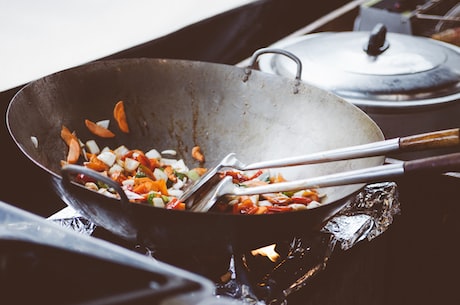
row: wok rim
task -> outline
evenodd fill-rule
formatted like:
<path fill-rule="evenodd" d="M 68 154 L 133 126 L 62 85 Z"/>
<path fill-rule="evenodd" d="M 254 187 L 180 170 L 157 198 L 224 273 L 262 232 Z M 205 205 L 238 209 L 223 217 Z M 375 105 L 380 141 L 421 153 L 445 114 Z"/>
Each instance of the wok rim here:
<path fill-rule="evenodd" d="M 14 95 L 8 104 L 6 112 L 6 123 L 9 134 L 23 155 L 36 166 L 56 179 L 62 183 L 64 179 L 62 175 L 52 170 L 31 156 L 21 144 L 11 128 L 11 114 L 13 105 L 17 97 L 30 87 L 35 85 L 37 82 L 46 80 L 68 72 L 83 69 L 90 66 L 98 66 L 118 64 L 150 62 L 175 63 L 194 64 L 203 65 L 222 66 L 243 71 L 246 69 L 235 66 L 224 64 L 201 61 L 197 61 L 180 59 L 158 58 L 150 58 L 141 57 L 137 58 L 105 59 L 91 62 L 75 67 L 68 68 L 48 75 L 32 81 L 25 85 L 18 91 Z M 198 213 L 187 210 L 183 211 L 177 210 L 169 210 L 162 208 L 157 208 L 146 204 L 142 204 L 143 208 L 154 208 L 158 210 L 165 210 L 172 214 L 178 213 L 183 214 L 205 214 L 229 218 L 256 216 L 260 218 L 269 217 L 287 217 L 277 215 L 288 215 L 293 213 L 300 214 L 310 214 L 316 211 L 324 210 L 329 207 L 331 208 L 336 205 L 343 206 L 353 195 L 362 190 L 366 183 L 356 184 L 354 191 L 344 197 L 310 209 L 303 210 L 284 213 L 266 214 L 254 215 L 238 214 L 222 213 L 211 211 L 204 213 Z M 359 112 L 365 115 L 379 132 L 379 137 L 384 139 L 383 132 L 376 122 L 369 117 L 366 113 L 353 104 L 348 102 L 343 98 L 333 93 L 302 81 L 307 87 L 314 87 L 328 94 L 346 102 L 355 108 Z M 278 78 L 287 79 L 290 83 L 295 80 L 279 75 L 273 75 L 269 73 L 257 70 L 251 70 L 251 73 L 256 73 Z M 380 162 L 383 164 L 385 157 L 381 155 Z M 110 198 L 118 202 L 121 200 Z"/>

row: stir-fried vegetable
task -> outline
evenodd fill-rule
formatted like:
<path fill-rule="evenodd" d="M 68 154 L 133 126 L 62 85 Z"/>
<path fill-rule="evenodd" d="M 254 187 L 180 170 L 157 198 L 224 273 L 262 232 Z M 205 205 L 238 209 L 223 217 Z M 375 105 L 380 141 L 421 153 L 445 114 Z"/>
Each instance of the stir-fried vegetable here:
<path fill-rule="evenodd" d="M 120 130 L 125 133 L 129 133 L 129 128 L 124 108 L 124 102 L 122 101 L 118 101 L 115 106 L 113 114 L 116 121 Z"/>
<path fill-rule="evenodd" d="M 114 149 L 105 146 L 102 151 L 94 138 L 83 142 L 78 138 L 76 132 L 72 132 L 65 126 L 61 127 L 61 137 L 68 146 L 68 151 L 66 161 L 61 161 L 62 164 L 70 163 L 74 164 L 80 162 L 85 166 L 110 178 L 121 186 L 130 201 L 134 203 L 140 203 L 168 209 L 185 210 L 187 206 L 178 199 L 183 193 L 185 188 L 205 174 L 206 169 L 202 167 L 189 169 L 182 159 L 175 158 L 177 152 L 171 149 L 160 152 L 153 148 L 145 152 L 141 150 L 128 148 L 122 145 Z M 229 196 L 224 200 L 217 203 L 213 209 L 215 211 L 238 214 L 261 214 L 287 212 L 310 208 L 319 205 L 321 200 L 320 196 L 315 188 L 296 192 L 257 195 L 251 196 Z M 271 177 L 269 170 L 261 170 L 250 173 L 235 171 L 222 172 L 221 176 L 231 176 L 234 183 L 242 187 L 249 187 L 264 184 L 281 182 L 286 180 L 279 174 Z M 103 120 L 96 123 L 86 119 L 84 124 L 94 135 L 105 138 L 111 138 L 116 136 L 109 128 L 110 120 Z M 89 189 L 114 197 L 119 196 L 107 186 L 91 178 L 81 174 L 75 179 Z M 118 101 L 114 107 L 113 114 L 120 130 L 125 133 L 129 133 L 125 110 L 123 101 Z M 192 157 L 201 164 L 205 162 L 205 157 L 199 146 L 194 146 L 191 152 Z"/>
<path fill-rule="evenodd" d="M 86 118 L 85 123 L 86 127 L 94 134 L 104 138 L 111 138 L 115 137 L 115 134 L 107 128 L 104 127 L 98 124 L 87 119 Z"/>
<path fill-rule="evenodd" d="M 129 200 L 134 203 L 143 203 L 165 208 L 170 209 L 177 209 L 184 210 L 186 205 L 177 199 L 182 195 L 184 186 L 188 185 L 201 176 L 204 171 L 202 168 L 194 169 L 190 169 L 186 167 L 182 159 L 176 159 L 166 158 L 160 153 L 154 149 L 145 153 L 137 149 L 131 150 L 124 146 L 113 149 L 106 147 L 98 154 L 86 152 L 86 161 L 82 162 L 84 166 L 95 170 L 117 182 L 125 192 Z M 109 195 L 117 196 L 117 194 L 112 192 L 109 187 L 93 179 L 80 174 L 77 178 L 77 182 L 83 184 L 90 189 Z"/>
<path fill-rule="evenodd" d="M 321 196 L 316 189 L 308 189 L 295 192 L 285 192 L 265 194 L 249 196 L 228 196 L 223 200 L 219 201 L 214 208 L 216 211 L 225 212 L 236 214 L 267 214 L 302 210 L 318 206 L 321 201 Z M 234 183 L 242 187 L 248 187 L 266 184 L 275 183 L 286 181 L 282 175 L 271 176 L 269 171 L 263 171 L 259 170 L 254 173 L 250 174 L 238 171 L 228 171 L 221 174 L 223 176 L 231 176 Z"/>

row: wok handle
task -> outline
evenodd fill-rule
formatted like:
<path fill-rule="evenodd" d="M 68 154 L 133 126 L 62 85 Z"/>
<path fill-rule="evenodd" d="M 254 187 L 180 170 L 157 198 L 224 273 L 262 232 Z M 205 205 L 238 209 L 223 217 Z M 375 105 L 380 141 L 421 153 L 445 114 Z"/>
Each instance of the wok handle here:
<path fill-rule="evenodd" d="M 122 205 L 125 206 L 129 206 L 129 200 L 126 194 L 119 184 L 112 180 L 112 179 L 84 166 L 77 165 L 71 164 L 65 164 L 61 169 L 63 179 L 65 183 L 70 183 L 70 176 L 75 175 L 82 174 L 96 180 L 104 183 L 115 190 L 120 196 Z M 89 191 L 91 190 L 86 190 Z"/>
<path fill-rule="evenodd" d="M 460 144 L 460 128 L 454 128 L 438 131 L 425 133 L 411 136 L 401 137 L 399 143 L 401 150 L 408 151 L 416 151 L 426 149 L 438 148 L 451 147 Z"/>
<path fill-rule="evenodd" d="M 353 146 L 336 149 L 280 159 L 257 162 L 245 165 L 242 169 L 247 170 L 282 167 L 287 166 L 303 165 L 334 161 L 346 160 L 356 158 L 369 157 L 383 155 L 393 152 L 402 151 L 420 151 L 437 148 L 460 146 L 460 129 L 456 128 L 396 138 Z"/>
<path fill-rule="evenodd" d="M 260 55 L 268 53 L 273 53 L 283 55 L 291 59 L 296 63 L 297 67 L 295 79 L 297 80 L 301 80 L 302 70 L 302 65 L 301 61 L 297 56 L 290 52 L 283 49 L 273 48 L 263 48 L 254 52 L 251 58 L 250 62 L 248 66 L 251 69 L 255 69 L 257 60 Z"/>
<path fill-rule="evenodd" d="M 460 152 L 456 152 L 458 153 L 453 153 L 444 155 L 425 158 L 416 160 L 407 161 L 403 162 L 404 172 L 408 174 L 429 173 L 440 173 L 449 172 L 460 171 Z"/>

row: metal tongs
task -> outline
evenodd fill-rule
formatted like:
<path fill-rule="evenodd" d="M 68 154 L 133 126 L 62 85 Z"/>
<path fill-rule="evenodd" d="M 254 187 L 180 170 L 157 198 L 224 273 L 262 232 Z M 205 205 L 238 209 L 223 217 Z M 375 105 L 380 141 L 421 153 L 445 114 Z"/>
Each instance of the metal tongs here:
<path fill-rule="evenodd" d="M 450 147 L 460 144 L 460 128 L 451 129 L 395 138 L 376 142 L 331 150 L 293 157 L 253 163 L 247 165 L 237 159 L 234 153 L 230 153 L 189 188 L 184 193 L 179 199 L 187 204 L 189 209 L 196 212 L 207 212 L 223 195 L 251 195 L 287 191 L 292 191 L 315 187 L 316 188 L 341 185 L 373 182 L 401 175 L 408 172 L 436 169 L 441 170 L 457 168 L 460 161 L 460 154 L 455 154 L 402 162 L 396 164 L 384 165 L 300 180 L 245 188 L 241 188 L 233 184 L 231 176 L 220 179 L 218 173 L 225 168 L 230 168 L 242 171 L 322 163 L 328 162 L 383 155 L 393 152 L 418 151 L 437 148 Z"/>

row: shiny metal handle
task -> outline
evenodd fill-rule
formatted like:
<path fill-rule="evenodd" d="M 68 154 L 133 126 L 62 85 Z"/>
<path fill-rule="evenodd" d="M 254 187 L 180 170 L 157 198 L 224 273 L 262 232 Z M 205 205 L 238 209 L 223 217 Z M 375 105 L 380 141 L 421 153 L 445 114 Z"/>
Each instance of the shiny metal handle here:
<path fill-rule="evenodd" d="M 98 181 L 102 182 L 107 185 L 118 193 L 120 197 L 122 205 L 127 206 L 130 204 L 129 200 L 126 194 L 119 184 L 110 178 L 84 166 L 77 165 L 71 164 L 65 164 L 61 169 L 63 180 L 66 183 L 70 183 L 70 176 L 75 175 L 82 174 Z"/>
<path fill-rule="evenodd" d="M 290 52 L 283 49 L 271 48 L 263 48 L 254 52 L 251 58 L 250 62 L 248 66 L 249 69 L 255 69 L 257 60 L 260 55 L 268 53 L 273 53 L 283 55 L 291 59 L 295 62 L 297 66 L 295 79 L 297 80 L 301 80 L 302 70 L 302 65 L 301 61 L 297 56 Z"/>
<path fill-rule="evenodd" d="M 231 194 L 240 196 L 245 195 L 251 195 L 267 193 L 273 193 L 289 191 L 296 191 L 311 188 L 322 188 L 326 187 L 356 184 L 376 182 L 383 179 L 393 178 L 404 174 L 404 168 L 402 163 L 396 163 L 394 164 L 384 165 L 356 170 L 337 173 L 304 179 L 291 181 L 244 188 L 236 186 L 232 183 L 232 188 L 222 188 L 223 193 L 217 195 L 222 196 L 227 192 Z"/>
<path fill-rule="evenodd" d="M 317 188 L 353 184 L 378 182 L 387 179 L 395 178 L 404 174 L 417 174 L 421 173 L 428 174 L 439 174 L 450 171 L 456 171 L 460 170 L 460 152 L 450 154 L 413 160 L 395 164 L 383 165 L 361 169 L 337 173 L 294 181 L 276 183 L 259 186 L 244 188 L 236 186 L 230 181 L 226 187 L 222 187 L 216 195 L 221 196 L 226 194 L 241 195 L 252 195 L 266 193 L 273 193 L 287 191 L 294 191 L 309 188 Z"/>

